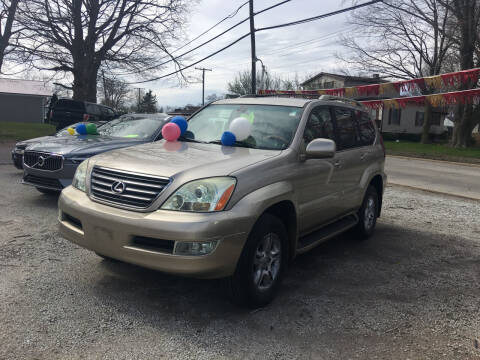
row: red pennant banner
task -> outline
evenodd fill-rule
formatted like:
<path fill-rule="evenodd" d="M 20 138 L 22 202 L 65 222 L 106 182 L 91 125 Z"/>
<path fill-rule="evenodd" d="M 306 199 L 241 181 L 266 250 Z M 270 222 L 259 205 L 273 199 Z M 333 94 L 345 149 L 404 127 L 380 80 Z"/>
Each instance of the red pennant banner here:
<path fill-rule="evenodd" d="M 378 95 L 379 93 L 380 85 L 378 84 L 372 84 L 374 85 L 358 86 L 356 88 L 357 90 L 359 95 L 362 96 Z"/>

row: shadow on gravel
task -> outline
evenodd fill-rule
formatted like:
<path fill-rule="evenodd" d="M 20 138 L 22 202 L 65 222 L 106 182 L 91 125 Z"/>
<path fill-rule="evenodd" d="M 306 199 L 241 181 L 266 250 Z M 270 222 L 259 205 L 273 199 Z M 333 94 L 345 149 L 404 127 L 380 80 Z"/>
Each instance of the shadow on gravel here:
<path fill-rule="evenodd" d="M 478 265 L 478 248 L 464 239 L 414 231 L 393 225 L 380 223 L 374 237 L 362 243 L 350 235 L 342 235 L 319 246 L 309 253 L 298 257 L 291 266 L 276 300 L 268 307 L 259 311 L 271 320 L 291 317 L 300 311 L 325 316 L 325 321 L 343 321 L 342 316 L 363 323 L 375 322 L 386 327 L 399 310 L 418 316 L 426 309 L 436 309 L 434 303 L 439 302 L 444 305 L 452 300 L 457 308 L 462 303 L 454 299 L 460 291 L 464 300 L 471 292 L 479 293 L 470 286 L 477 276 L 475 269 Z M 189 279 L 168 275 L 119 262 L 99 261 L 100 274 L 92 285 L 95 295 L 108 303 L 115 303 L 119 311 L 137 317 L 154 326 L 159 317 L 184 321 L 200 327 L 213 320 L 238 321 L 251 311 L 236 307 L 226 300 L 219 281 Z M 383 311 L 374 310 L 379 302 L 383 305 Z M 391 316 L 382 312 L 392 312 Z"/>
<path fill-rule="evenodd" d="M 36 190 L 37 189 L 32 189 L 34 193 L 33 194 L 28 200 L 31 205 L 37 208 L 48 209 L 56 209 L 57 207 L 58 200 L 59 196 L 59 194 L 43 194 Z"/>

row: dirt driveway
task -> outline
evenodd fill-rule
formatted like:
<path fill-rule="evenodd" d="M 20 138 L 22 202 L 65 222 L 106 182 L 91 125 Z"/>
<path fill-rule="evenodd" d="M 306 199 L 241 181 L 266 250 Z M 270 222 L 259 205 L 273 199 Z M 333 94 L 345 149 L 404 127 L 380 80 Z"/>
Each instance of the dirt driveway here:
<path fill-rule="evenodd" d="M 9 359 L 251 359 L 480 359 L 480 350 L 474 346 L 480 337 L 480 203 L 398 188 L 387 188 L 384 211 L 375 236 L 365 243 L 346 236 L 335 239 L 298 258 L 292 266 L 276 301 L 267 308 L 252 312 L 240 309 L 225 301 L 217 281 L 201 281 L 174 277 L 122 263 L 111 263 L 64 240 L 56 230 L 56 198 L 43 195 L 32 188 L 20 185 L 21 172 L 8 165 L 0 165 L 0 359 Z"/>

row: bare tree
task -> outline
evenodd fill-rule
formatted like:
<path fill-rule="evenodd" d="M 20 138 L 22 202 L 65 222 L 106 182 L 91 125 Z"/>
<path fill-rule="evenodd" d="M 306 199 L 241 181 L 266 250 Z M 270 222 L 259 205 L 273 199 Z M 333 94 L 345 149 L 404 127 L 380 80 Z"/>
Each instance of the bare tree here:
<path fill-rule="evenodd" d="M 102 104 L 106 105 L 115 109 L 123 109 L 128 99 L 128 96 L 132 89 L 130 87 L 126 82 L 122 80 L 115 77 L 108 77 L 103 74 L 100 82 L 99 80 L 100 90 L 103 96 Z"/>
<path fill-rule="evenodd" d="M 401 1 L 386 0 L 367 8 L 354 12 L 349 21 L 355 26 L 354 35 L 343 37 L 343 45 L 348 49 L 347 56 L 341 57 L 345 62 L 353 66 L 359 71 L 382 74 L 396 79 L 408 79 L 420 77 L 437 75 L 441 73 L 445 62 L 452 50 L 453 41 L 452 36 L 453 30 L 449 22 L 450 10 L 448 6 L 451 0 L 408 0 Z M 426 105 L 422 136 L 422 142 L 428 142 L 432 109 L 430 105 Z M 422 89 L 423 94 L 431 94 L 433 89 Z"/>
<path fill-rule="evenodd" d="M 228 83 L 227 86 L 228 91 L 232 94 L 241 95 L 251 94 L 251 73 L 248 69 L 244 71 L 240 72 L 235 76 L 234 80 Z M 280 76 L 273 75 L 268 72 L 264 71 L 265 72 L 257 72 L 256 79 L 257 77 L 257 89 L 263 89 L 278 90 L 282 89 L 286 86 L 290 86 L 290 82 L 283 80 Z"/>
<path fill-rule="evenodd" d="M 476 66 L 480 66 L 480 1 L 476 0 L 439 0 L 452 14 L 454 18 L 454 24 L 452 26 L 455 30 L 452 37 L 457 51 L 457 57 L 462 70 L 470 69 Z M 454 128 L 452 140 L 452 145 L 460 148 L 467 147 L 473 130 L 476 126 L 480 124 L 480 105 L 457 105 L 454 118 Z M 464 89 L 473 87 L 477 85 L 476 81 L 475 83 L 463 84 Z"/>
<path fill-rule="evenodd" d="M 96 101 L 97 81 L 98 71 L 101 66 L 107 69 L 123 69 L 140 73 L 157 61 L 159 55 L 171 56 L 168 49 L 170 40 L 175 37 L 183 22 L 182 17 L 186 10 L 187 0 L 29 0 L 22 3 L 19 19 L 25 29 L 22 41 L 23 60 L 31 62 L 38 69 L 67 73 L 73 77 L 73 84 L 64 86 L 73 90 L 73 99 Z"/>
<path fill-rule="evenodd" d="M 17 11 L 19 0 L 0 0 L 0 69 L 1 74 L 5 58 L 16 49 L 16 45 L 18 40 L 19 27 L 18 29 L 16 22 Z"/>

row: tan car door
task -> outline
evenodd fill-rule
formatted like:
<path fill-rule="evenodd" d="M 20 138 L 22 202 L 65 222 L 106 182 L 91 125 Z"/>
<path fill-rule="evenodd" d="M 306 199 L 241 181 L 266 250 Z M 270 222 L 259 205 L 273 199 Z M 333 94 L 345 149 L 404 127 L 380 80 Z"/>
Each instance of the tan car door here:
<path fill-rule="evenodd" d="M 334 106 L 333 111 L 335 124 L 337 151 L 334 159 L 335 175 L 332 179 L 332 183 L 334 187 L 341 189 L 340 208 L 340 213 L 347 213 L 356 208 L 359 195 L 360 195 L 360 181 L 366 164 L 361 159 L 362 153 L 360 150 L 361 144 L 359 143 L 357 127 L 354 111 L 348 108 Z"/>
<path fill-rule="evenodd" d="M 299 162 L 296 174 L 296 188 L 298 192 L 298 201 L 300 216 L 300 233 L 305 234 L 314 230 L 338 215 L 339 210 L 338 206 L 340 194 L 340 189 L 337 183 L 334 187 L 331 181 L 335 176 L 334 159 L 308 159 Z M 313 109 L 310 114 L 303 135 L 303 148 L 301 151 L 305 150 L 307 144 L 314 139 L 321 138 L 334 139 L 334 129 L 330 107 L 326 106 L 318 106 Z"/>

